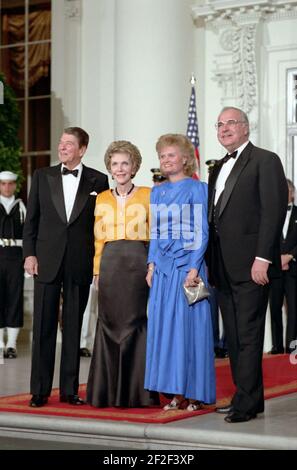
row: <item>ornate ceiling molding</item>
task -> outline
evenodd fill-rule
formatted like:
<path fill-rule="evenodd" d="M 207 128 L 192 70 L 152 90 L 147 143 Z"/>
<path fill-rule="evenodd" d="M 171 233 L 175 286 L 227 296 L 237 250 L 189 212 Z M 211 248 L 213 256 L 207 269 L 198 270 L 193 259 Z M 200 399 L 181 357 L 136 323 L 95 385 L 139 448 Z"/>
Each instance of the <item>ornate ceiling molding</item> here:
<path fill-rule="evenodd" d="M 199 26 L 206 23 L 228 23 L 232 22 L 238 24 L 257 22 L 261 19 L 263 21 L 268 21 L 289 18 L 297 18 L 297 0 L 197 0 L 196 4 L 192 6 L 192 16 L 196 25 Z"/>
<path fill-rule="evenodd" d="M 72 20 L 76 20 L 81 18 L 81 10 L 82 8 L 81 4 L 81 0 L 64 0 L 64 6 L 65 18 L 68 19 Z"/>

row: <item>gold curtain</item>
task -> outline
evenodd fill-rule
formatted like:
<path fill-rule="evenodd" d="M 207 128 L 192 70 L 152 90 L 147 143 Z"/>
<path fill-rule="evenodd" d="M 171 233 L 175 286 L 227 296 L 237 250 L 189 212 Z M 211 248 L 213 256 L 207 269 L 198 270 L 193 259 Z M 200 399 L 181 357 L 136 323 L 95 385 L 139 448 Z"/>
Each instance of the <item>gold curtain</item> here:
<path fill-rule="evenodd" d="M 25 62 L 25 50 L 22 45 L 17 47 L 5 49 L 5 54 L 2 58 L 2 66 L 7 78 L 14 88 L 23 89 L 25 84 L 24 80 Z M 29 87 L 32 87 L 41 77 L 47 77 L 49 73 L 50 55 L 50 43 L 29 45 L 28 53 L 29 73 Z M 29 14 L 29 41 L 46 40 L 50 38 L 51 20 L 51 11 L 37 11 Z M 7 39 L 9 36 L 14 40 L 9 42 L 10 44 L 20 42 L 24 42 L 25 32 L 25 19 L 24 15 L 3 15 L 3 35 L 6 40 L 5 43 L 8 43 Z"/>

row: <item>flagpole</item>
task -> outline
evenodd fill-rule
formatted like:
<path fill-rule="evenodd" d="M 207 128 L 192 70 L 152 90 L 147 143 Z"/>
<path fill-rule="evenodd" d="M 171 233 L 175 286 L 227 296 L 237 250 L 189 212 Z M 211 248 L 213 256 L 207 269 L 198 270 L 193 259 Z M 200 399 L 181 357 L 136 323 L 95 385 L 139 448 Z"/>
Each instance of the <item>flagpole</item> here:
<path fill-rule="evenodd" d="M 190 79 L 191 89 L 191 93 L 189 106 L 188 117 L 187 135 L 191 141 L 193 145 L 195 150 L 195 154 L 197 161 L 198 171 L 198 175 L 200 172 L 200 165 L 199 142 L 199 137 L 198 124 L 196 106 L 196 94 L 195 89 L 196 79 L 193 72 Z M 192 178 L 198 179 L 200 177 L 195 173 Z"/>

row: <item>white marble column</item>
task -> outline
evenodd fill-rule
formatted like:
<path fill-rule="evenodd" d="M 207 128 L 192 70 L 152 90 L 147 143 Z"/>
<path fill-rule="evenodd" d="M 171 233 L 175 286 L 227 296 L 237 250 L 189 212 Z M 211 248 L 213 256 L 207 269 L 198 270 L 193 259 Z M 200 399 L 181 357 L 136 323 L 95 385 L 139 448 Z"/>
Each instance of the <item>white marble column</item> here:
<path fill-rule="evenodd" d="M 151 168 L 158 165 L 155 149 L 155 142 L 161 134 L 169 132 L 186 132 L 187 124 L 187 111 L 190 93 L 190 78 L 194 68 L 194 26 L 191 14 L 191 0 L 53 0 L 53 93 L 52 146 L 56 146 L 61 125 L 82 125 L 90 134 L 90 144 L 84 163 L 104 171 L 103 155 L 108 144 L 115 139 L 128 139 L 135 143 L 140 149 L 143 155 L 143 164 L 136 181 L 137 184 L 152 185 Z"/>
<path fill-rule="evenodd" d="M 83 0 L 82 7 L 82 39 L 81 48 L 82 52 L 81 71 L 82 82 L 81 95 L 81 126 L 88 131 L 90 138 L 89 148 L 84 158 L 85 164 L 106 173 L 103 159 L 105 150 L 111 141 L 114 140 L 115 98 L 114 82 L 115 78 L 115 65 L 114 61 L 115 51 L 115 0 Z"/>
<path fill-rule="evenodd" d="M 51 90 L 52 94 L 51 107 L 51 145 L 52 155 L 51 160 L 53 164 L 57 161 L 57 145 L 63 128 L 69 126 L 80 125 L 81 119 L 81 13 L 82 5 L 81 0 L 52 0 L 52 33 Z"/>
<path fill-rule="evenodd" d="M 187 110 L 189 102 L 190 88 L 189 80 L 193 69 L 193 37 L 194 27 L 191 17 L 191 0 L 117 0 L 115 12 L 115 51 L 114 72 L 115 94 L 114 104 L 115 108 L 115 125 L 114 130 L 116 139 L 129 139 L 139 146 L 143 156 L 143 163 L 136 183 L 151 185 L 152 177 L 149 169 L 158 165 L 155 149 L 156 140 L 163 133 L 172 132 L 185 133 L 187 125 Z"/>

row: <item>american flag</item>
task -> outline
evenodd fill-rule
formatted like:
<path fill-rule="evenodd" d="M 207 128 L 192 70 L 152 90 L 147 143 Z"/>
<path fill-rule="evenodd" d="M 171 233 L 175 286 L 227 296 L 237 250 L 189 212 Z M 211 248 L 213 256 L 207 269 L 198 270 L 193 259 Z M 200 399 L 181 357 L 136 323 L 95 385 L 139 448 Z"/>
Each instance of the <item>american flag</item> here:
<path fill-rule="evenodd" d="M 191 93 L 188 113 L 188 117 L 187 136 L 193 144 L 195 149 L 195 153 L 197 160 L 198 170 L 198 174 L 200 174 L 200 165 L 199 142 L 199 135 L 197 115 L 196 106 L 196 96 L 194 84 L 192 83 Z M 193 176 L 197 178 L 197 174 Z"/>

